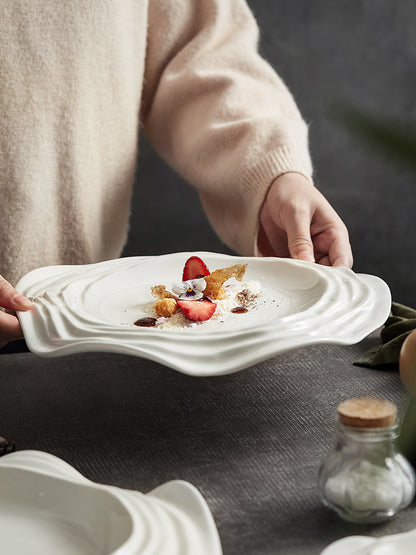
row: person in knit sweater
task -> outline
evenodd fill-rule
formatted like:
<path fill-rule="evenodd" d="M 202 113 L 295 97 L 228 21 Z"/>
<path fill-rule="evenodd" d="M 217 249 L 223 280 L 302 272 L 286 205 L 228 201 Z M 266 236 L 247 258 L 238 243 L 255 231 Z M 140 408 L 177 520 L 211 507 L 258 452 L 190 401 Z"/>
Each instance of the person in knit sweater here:
<path fill-rule="evenodd" d="M 126 240 L 131 196 L 137 160 L 139 129 L 144 133 L 162 157 L 198 191 L 208 219 L 221 239 L 238 254 L 285 256 L 331 265 L 353 266 L 347 228 L 325 198 L 314 186 L 308 144 L 308 130 L 290 92 L 276 73 L 258 53 L 258 27 L 245 0 L 105 0 L 69 1 L 0 0 L 0 234 L 0 306 L 8 311 L 0 311 L 0 343 L 22 336 L 18 319 L 9 311 L 30 309 L 31 303 L 17 292 L 14 286 L 27 271 L 50 264 L 85 264 L 118 257 Z"/>

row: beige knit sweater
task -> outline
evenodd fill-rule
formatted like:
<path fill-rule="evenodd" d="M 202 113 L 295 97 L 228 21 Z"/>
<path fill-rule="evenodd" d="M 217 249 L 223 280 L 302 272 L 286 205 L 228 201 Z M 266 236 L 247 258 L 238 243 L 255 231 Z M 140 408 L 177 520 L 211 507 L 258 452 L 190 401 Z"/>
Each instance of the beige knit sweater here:
<path fill-rule="evenodd" d="M 119 256 L 127 235 L 132 184 L 136 166 L 140 126 L 161 156 L 200 192 L 202 203 L 215 230 L 227 244 L 241 254 L 253 255 L 259 210 L 272 179 L 285 172 L 296 171 L 309 176 L 312 170 L 307 145 L 307 129 L 289 92 L 275 72 L 257 53 L 258 29 L 244 0 L 0 0 L 0 273 L 14 284 L 25 272 L 43 265 L 93 262 Z"/>

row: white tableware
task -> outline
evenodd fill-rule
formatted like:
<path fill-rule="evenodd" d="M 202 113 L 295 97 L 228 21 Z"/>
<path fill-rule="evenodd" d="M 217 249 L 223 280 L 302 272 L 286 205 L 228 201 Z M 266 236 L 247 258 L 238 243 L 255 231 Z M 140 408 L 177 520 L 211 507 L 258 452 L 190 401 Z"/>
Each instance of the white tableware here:
<path fill-rule="evenodd" d="M 320 555 L 413 555 L 416 551 L 416 529 L 402 533 L 391 535 L 387 535 L 379 538 L 375 538 L 366 536 L 351 536 L 335 541 L 322 551 Z"/>
<path fill-rule="evenodd" d="M 132 257 L 79 266 L 53 266 L 37 269 L 23 276 L 16 288 L 34 301 L 34 308 L 27 312 L 18 312 L 26 341 L 30 350 L 41 356 L 57 356 L 88 351 L 110 351 L 149 358 L 179 371 L 196 376 L 218 375 L 238 371 L 287 350 L 318 343 L 351 344 L 358 342 L 385 322 L 390 310 L 391 300 L 389 288 L 381 279 L 370 275 L 357 274 L 346 268 L 325 266 L 291 259 L 239 257 L 204 252 L 171 254 L 153 257 Z M 192 255 L 200 256 L 211 270 L 239 263 L 248 263 L 244 280 L 261 282 L 262 294 L 256 308 L 245 314 L 234 315 L 224 321 L 212 319 L 197 326 L 176 330 L 136 327 L 133 322 L 146 315 L 145 309 L 153 300 L 150 286 L 162 284 L 169 288 L 181 279 L 185 260 Z"/>
<path fill-rule="evenodd" d="M 57 457 L 40 451 L 18 451 L 0 458 L 0 552 L 16 555 L 43 555 L 48 554 L 71 555 L 152 555 L 221 555 L 222 551 L 217 531 L 212 516 L 206 503 L 196 488 L 184 481 L 171 481 L 146 494 L 91 482 L 72 467 Z"/>

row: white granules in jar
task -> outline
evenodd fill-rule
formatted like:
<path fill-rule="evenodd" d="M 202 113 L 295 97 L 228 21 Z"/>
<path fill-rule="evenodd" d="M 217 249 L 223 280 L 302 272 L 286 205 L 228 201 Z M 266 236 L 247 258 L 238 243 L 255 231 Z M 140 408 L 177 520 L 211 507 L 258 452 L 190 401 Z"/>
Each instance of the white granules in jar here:
<path fill-rule="evenodd" d="M 325 494 L 328 500 L 339 506 L 347 506 L 354 510 L 362 511 L 377 510 L 387 510 L 400 504 L 401 500 L 409 497 L 412 493 L 412 487 L 411 483 L 404 482 L 400 475 L 386 467 L 381 467 L 363 459 L 356 468 L 342 471 L 335 476 L 329 478 L 325 486 Z"/>

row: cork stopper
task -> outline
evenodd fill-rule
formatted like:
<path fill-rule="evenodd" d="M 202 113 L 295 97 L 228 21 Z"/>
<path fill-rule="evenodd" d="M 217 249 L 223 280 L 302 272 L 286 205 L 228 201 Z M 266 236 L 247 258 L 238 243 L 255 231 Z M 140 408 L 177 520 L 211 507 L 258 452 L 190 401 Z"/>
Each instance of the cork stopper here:
<path fill-rule="evenodd" d="M 397 415 L 397 409 L 395 405 L 389 401 L 382 399 L 367 397 L 349 399 L 343 402 L 338 407 L 338 413 L 340 422 L 345 425 L 357 428 L 380 428 L 393 426 L 395 424 Z"/>

